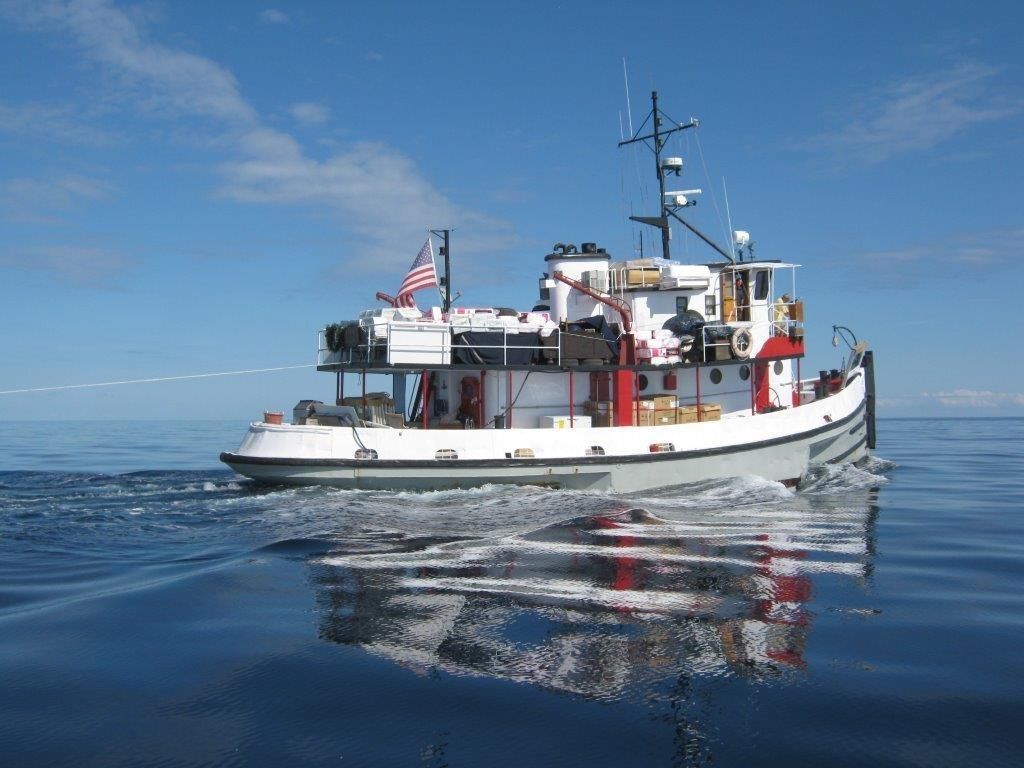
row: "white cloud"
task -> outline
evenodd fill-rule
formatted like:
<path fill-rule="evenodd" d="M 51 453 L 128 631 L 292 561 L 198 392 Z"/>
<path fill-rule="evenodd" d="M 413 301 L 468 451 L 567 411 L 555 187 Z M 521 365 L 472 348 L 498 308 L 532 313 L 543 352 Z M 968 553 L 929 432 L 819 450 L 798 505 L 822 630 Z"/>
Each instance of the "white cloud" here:
<path fill-rule="evenodd" d="M 931 148 L 978 124 L 1004 119 L 1020 112 L 1020 98 L 1010 99 L 992 82 L 1000 70 L 980 63 L 966 63 L 937 73 L 898 80 L 856 98 L 838 117 L 846 124 L 811 141 L 811 147 L 837 152 L 844 163 L 855 161 L 878 163 L 898 154 Z"/>
<path fill-rule="evenodd" d="M 261 12 L 260 17 L 263 22 L 273 24 L 286 24 L 290 23 L 290 19 L 288 15 L 281 11 L 276 9 L 267 9 Z"/>
<path fill-rule="evenodd" d="M 73 174 L 68 174 L 55 178 L 13 178 L 0 181 L 0 218 L 10 221 L 52 224 L 61 222 L 53 213 L 71 208 L 80 202 L 96 200 L 109 196 L 115 188 L 112 184 L 104 180 Z"/>
<path fill-rule="evenodd" d="M 1009 406 L 1024 406 L 1024 393 L 998 392 L 986 390 L 956 389 L 950 391 L 930 393 L 922 393 L 921 397 L 932 400 L 943 406 L 954 408 L 968 408 L 989 410 Z"/>
<path fill-rule="evenodd" d="M 88 145 L 106 145 L 127 139 L 124 135 L 96 127 L 88 114 L 69 105 L 51 105 L 31 103 L 22 105 L 0 104 L 0 133 L 38 140 L 50 140 L 64 143 Z"/>
<path fill-rule="evenodd" d="M 96 288 L 110 288 L 116 286 L 116 278 L 135 264 L 135 260 L 118 251 L 85 246 L 51 245 L 35 245 L 22 247 L 12 246 L 0 250 L 0 266 L 44 273 L 62 282 L 78 286 Z"/>
<path fill-rule="evenodd" d="M 436 189 L 418 170 L 412 160 L 396 150 L 377 144 L 356 144 L 322 160 L 310 158 L 292 135 L 266 126 L 254 108 L 245 100 L 233 73 L 205 57 L 152 42 L 136 20 L 103 0 L 81 0 L 77 2 L 15 3 L 17 18 L 68 32 L 90 59 L 102 64 L 121 86 L 121 95 L 148 111 L 159 105 L 163 117 L 208 117 L 220 137 L 238 148 L 239 156 L 219 165 L 224 178 L 222 194 L 237 200 L 267 204 L 306 204 L 327 209 L 363 241 L 363 248 L 351 261 L 383 269 L 404 268 L 428 227 L 453 225 L 460 228 L 460 253 L 470 255 L 509 246 L 510 229 L 505 222 L 458 206 Z"/>
<path fill-rule="evenodd" d="M 327 122 L 329 118 L 329 109 L 325 106 L 317 103 L 309 102 L 299 102 L 291 105 L 288 110 L 292 117 L 298 122 L 305 125 L 321 125 Z"/>
<path fill-rule="evenodd" d="M 978 278 L 978 268 L 1017 268 L 1024 258 L 1024 227 L 1013 227 L 998 230 L 952 233 L 929 240 L 892 248 L 851 253 L 850 258 L 844 260 L 843 276 L 854 273 L 871 284 L 863 287 L 878 288 L 915 288 L 924 282 L 932 282 L 962 278 L 966 275 Z"/>
<path fill-rule="evenodd" d="M 148 41 L 138 19 L 112 6 L 104 0 L 79 0 L 72 2 L 49 1 L 34 3 L 4 3 L 4 9 L 21 21 L 47 27 L 53 27 L 70 34 L 89 57 L 103 65 L 119 82 L 127 96 L 149 109 L 157 108 L 169 112 L 186 113 L 233 123 L 251 123 L 257 120 L 256 113 L 240 94 L 236 80 L 228 70 L 201 56 Z"/>

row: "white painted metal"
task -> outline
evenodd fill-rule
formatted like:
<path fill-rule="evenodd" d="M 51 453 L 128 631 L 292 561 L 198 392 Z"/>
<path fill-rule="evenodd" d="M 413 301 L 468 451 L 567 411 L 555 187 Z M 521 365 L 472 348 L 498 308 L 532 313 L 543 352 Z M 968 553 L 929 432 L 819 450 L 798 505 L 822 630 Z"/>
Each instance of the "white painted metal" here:
<path fill-rule="evenodd" d="M 753 475 L 781 481 L 798 479 L 812 462 L 853 461 L 865 455 L 864 380 L 859 376 L 845 389 L 833 396 L 796 408 L 754 416 L 735 415 L 719 421 L 667 426 L 558 429 L 457 430 L 445 431 L 402 429 L 331 428 L 253 423 L 236 454 L 224 458 L 233 469 L 254 479 L 299 484 L 325 484 L 356 488 L 405 488 L 426 489 L 474 486 L 491 483 L 546 484 L 560 487 L 628 491 L 667 486 L 711 478 Z M 366 461 L 338 467 L 319 460 L 352 460 L 359 449 L 374 449 L 382 462 Z M 460 459 L 439 463 L 432 461 L 440 448 L 454 450 Z M 580 460 L 594 444 L 602 447 L 606 454 L 597 462 Z M 503 460 L 516 454 L 528 448 L 537 461 L 517 463 Z M 672 443 L 676 453 L 650 454 L 651 443 Z M 246 463 L 245 459 L 284 460 L 290 463 Z M 492 460 L 488 465 L 466 465 L 470 460 Z"/>

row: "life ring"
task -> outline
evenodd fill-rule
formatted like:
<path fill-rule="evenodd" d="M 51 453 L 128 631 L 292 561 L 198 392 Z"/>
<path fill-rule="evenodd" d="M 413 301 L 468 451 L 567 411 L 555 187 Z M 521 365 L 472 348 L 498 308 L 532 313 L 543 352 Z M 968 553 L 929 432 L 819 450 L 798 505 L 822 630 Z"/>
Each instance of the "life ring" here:
<path fill-rule="evenodd" d="M 752 350 L 753 342 L 753 338 L 749 329 L 745 328 L 738 328 L 732 334 L 730 338 L 730 349 L 733 356 L 737 359 L 746 359 L 750 357 Z"/>

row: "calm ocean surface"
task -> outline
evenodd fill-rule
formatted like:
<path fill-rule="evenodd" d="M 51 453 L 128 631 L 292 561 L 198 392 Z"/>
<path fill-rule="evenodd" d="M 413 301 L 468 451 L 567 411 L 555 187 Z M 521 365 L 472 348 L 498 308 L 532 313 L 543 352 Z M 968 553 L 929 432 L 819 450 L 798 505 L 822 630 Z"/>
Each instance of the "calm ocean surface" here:
<path fill-rule="evenodd" d="M 246 425 L 235 422 L 6 423 L 0 451 L 0 761 L 5 766 L 339 765 L 344 766 L 973 766 L 1022 765 L 1024 731 L 1024 420 L 887 420 L 880 422 L 878 455 L 860 467 L 821 467 L 798 492 L 751 477 L 628 496 L 499 487 L 427 494 L 263 489 L 217 467 L 218 451 L 236 447 Z"/>

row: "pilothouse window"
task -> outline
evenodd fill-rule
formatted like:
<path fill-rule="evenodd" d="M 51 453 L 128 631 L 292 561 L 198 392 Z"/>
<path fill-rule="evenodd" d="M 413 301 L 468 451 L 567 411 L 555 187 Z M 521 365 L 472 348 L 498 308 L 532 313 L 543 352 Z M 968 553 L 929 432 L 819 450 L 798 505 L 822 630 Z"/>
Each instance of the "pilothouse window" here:
<path fill-rule="evenodd" d="M 762 301 L 768 297 L 769 293 L 769 270 L 761 270 L 756 273 L 755 284 L 755 300 Z"/>

